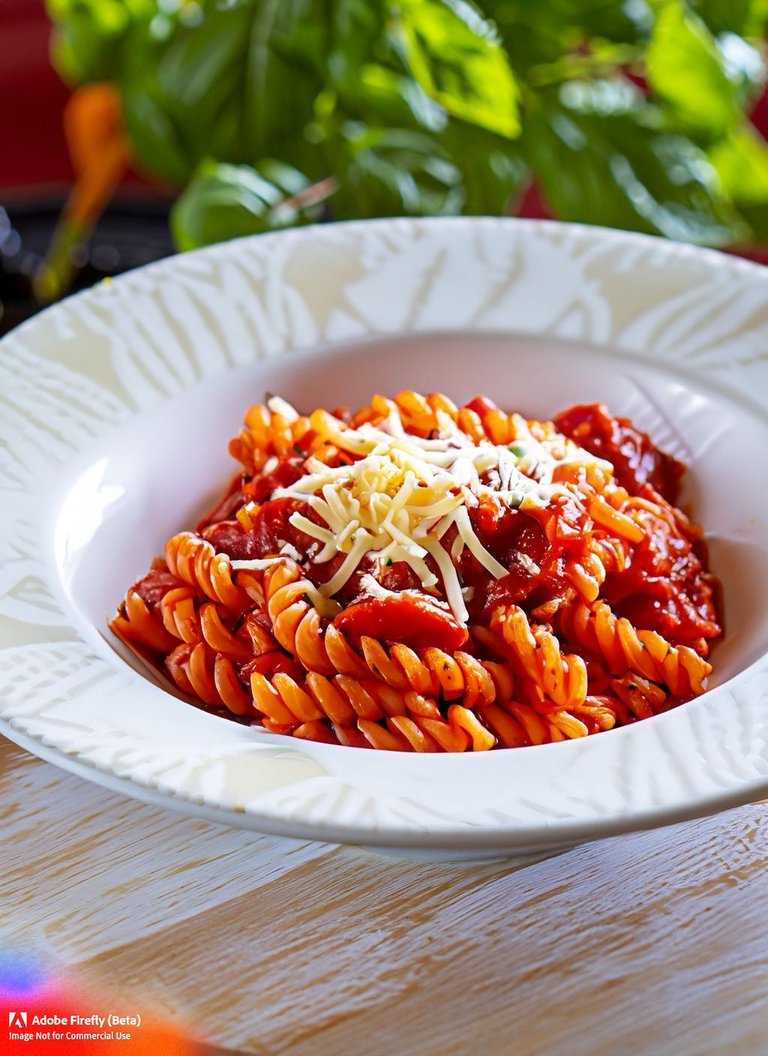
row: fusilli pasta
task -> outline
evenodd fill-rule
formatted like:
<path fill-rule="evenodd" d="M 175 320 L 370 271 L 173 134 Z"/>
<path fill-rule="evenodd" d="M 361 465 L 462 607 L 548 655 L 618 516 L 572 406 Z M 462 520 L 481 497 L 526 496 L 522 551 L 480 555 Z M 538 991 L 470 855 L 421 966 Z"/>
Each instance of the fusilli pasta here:
<path fill-rule="evenodd" d="M 683 468 L 625 419 L 615 419 L 601 405 L 576 406 L 549 423 L 505 413 L 484 397 L 459 407 L 443 394 L 404 391 L 391 398 L 378 395 L 356 413 L 319 409 L 302 416 L 279 397 L 251 408 L 230 450 L 244 468 L 200 525 L 169 538 L 162 558 L 130 588 L 110 626 L 118 637 L 165 672 L 179 692 L 218 712 L 276 733 L 354 747 L 417 752 L 452 752 L 543 744 L 591 735 L 659 713 L 705 691 L 711 645 L 720 637 L 715 580 L 708 571 L 701 531 L 675 506 Z"/>

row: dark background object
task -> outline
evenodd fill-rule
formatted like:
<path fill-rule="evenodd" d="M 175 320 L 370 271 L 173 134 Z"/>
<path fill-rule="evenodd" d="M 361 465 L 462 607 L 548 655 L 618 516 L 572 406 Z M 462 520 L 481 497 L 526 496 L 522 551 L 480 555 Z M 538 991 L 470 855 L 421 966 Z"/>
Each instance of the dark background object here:
<path fill-rule="evenodd" d="M 168 229 L 168 204 L 140 194 L 123 194 L 113 200 L 98 222 L 87 243 L 78 249 L 78 257 L 74 262 L 80 270 L 73 290 L 86 288 L 100 280 L 172 254 L 175 250 Z M 32 295 L 32 278 L 44 257 L 63 204 L 63 198 L 20 201 L 0 207 L 0 334 L 5 333 L 38 311 L 40 306 Z"/>

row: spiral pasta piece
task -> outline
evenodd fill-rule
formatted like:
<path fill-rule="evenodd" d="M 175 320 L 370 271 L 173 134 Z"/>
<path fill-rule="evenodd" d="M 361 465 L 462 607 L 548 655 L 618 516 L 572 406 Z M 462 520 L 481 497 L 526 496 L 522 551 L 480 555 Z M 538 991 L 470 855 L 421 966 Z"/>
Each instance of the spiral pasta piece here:
<path fill-rule="evenodd" d="M 655 631 L 636 630 L 627 619 L 615 617 L 606 602 L 600 602 L 591 609 L 583 605 L 578 605 L 559 615 L 560 627 L 569 640 L 601 656 L 610 672 L 618 676 L 630 671 L 653 683 L 659 683 L 668 688 L 672 696 L 679 698 L 702 693 L 706 687 L 706 680 L 712 669 L 709 663 L 687 646 L 673 646 Z"/>
<path fill-rule="evenodd" d="M 521 608 L 517 606 L 496 611 L 492 623 L 493 629 L 499 631 L 512 656 L 521 670 L 533 684 L 540 687 L 543 695 L 562 708 L 572 708 L 583 704 L 588 691 L 587 669 L 583 658 L 575 654 L 561 654 L 558 639 L 541 626 L 530 624 L 527 616 Z"/>
<path fill-rule="evenodd" d="M 161 618 L 151 612 L 149 607 L 137 590 L 131 589 L 127 593 L 120 611 L 113 619 L 110 626 L 116 635 L 133 647 L 143 647 L 159 653 L 165 653 L 174 648 L 178 636 L 168 630 Z"/>
<path fill-rule="evenodd" d="M 165 547 L 165 560 L 170 571 L 187 584 L 198 588 L 211 600 L 218 601 L 235 611 L 241 612 L 250 606 L 251 600 L 247 592 L 236 584 L 233 577 L 230 559 L 226 554 L 216 552 L 212 544 L 191 532 L 181 532 L 170 538 Z"/>
<path fill-rule="evenodd" d="M 204 641 L 195 644 L 185 643 L 178 646 L 166 658 L 166 670 L 178 689 L 187 696 L 196 697 L 213 708 L 224 708 L 239 716 L 253 714 L 252 703 L 239 678 L 232 662 L 221 656 L 217 656 Z"/>
<path fill-rule="evenodd" d="M 351 648 L 342 634 L 330 625 L 325 625 L 314 607 L 308 600 L 308 591 L 313 589 L 311 582 L 302 576 L 300 568 L 288 559 L 276 563 L 264 573 L 264 587 L 267 612 L 272 624 L 272 633 L 280 646 L 303 663 L 306 668 L 328 674 L 336 672 L 355 677 L 366 677 L 369 673 L 368 668 Z"/>
<path fill-rule="evenodd" d="M 230 454 L 240 462 L 249 474 L 255 474 L 261 469 L 270 457 L 281 457 L 294 453 L 297 445 L 310 427 L 310 421 L 306 417 L 281 411 L 272 411 L 266 406 L 259 404 L 251 407 L 246 414 L 244 425 L 238 436 L 230 442 L 229 448 Z"/>
<path fill-rule="evenodd" d="M 377 640 L 363 636 L 361 643 L 368 670 L 396 688 L 410 688 L 423 695 L 440 696 L 444 701 L 461 699 L 466 707 L 472 707 L 478 702 L 492 702 L 497 694 L 493 675 L 493 669 L 489 670 L 484 663 L 462 650 L 451 654 L 430 646 L 419 653 L 401 644 L 394 644 L 389 651 Z"/>

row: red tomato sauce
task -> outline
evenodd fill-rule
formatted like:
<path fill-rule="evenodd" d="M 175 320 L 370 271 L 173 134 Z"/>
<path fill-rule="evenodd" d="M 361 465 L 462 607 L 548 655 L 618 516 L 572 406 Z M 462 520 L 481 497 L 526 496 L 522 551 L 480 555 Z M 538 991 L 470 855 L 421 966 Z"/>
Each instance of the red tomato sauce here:
<path fill-rule="evenodd" d="M 181 585 L 181 581 L 170 572 L 163 568 L 154 568 L 143 577 L 135 583 L 133 588 L 139 595 L 151 611 L 158 606 L 167 592 Z"/>
<path fill-rule="evenodd" d="M 637 429 L 628 418 L 613 418 L 601 404 L 581 404 L 562 412 L 553 419 L 558 430 L 586 450 L 612 463 L 618 483 L 634 494 L 640 494 L 642 486 L 647 483 L 673 505 L 677 503 L 685 466 L 675 458 L 658 450 L 646 434 Z"/>
<path fill-rule="evenodd" d="M 718 613 L 718 582 L 707 570 L 707 552 L 698 530 L 692 528 L 678 512 L 670 510 L 671 517 L 662 519 L 648 512 L 644 517 L 647 538 L 636 546 L 626 570 L 608 574 L 602 593 L 616 614 L 627 618 L 639 629 L 654 629 L 673 642 L 693 644 L 706 653 L 706 640 L 720 638 L 722 621 Z M 619 484 L 632 493 L 669 508 L 678 502 L 685 466 L 675 458 L 658 450 L 648 437 L 625 418 L 613 418 L 602 405 L 577 405 L 555 417 L 554 422 L 558 429 L 588 451 L 612 463 Z"/>
<path fill-rule="evenodd" d="M 706 653 L 706 640 L 719 637 L 716 579 L 706 571 L 706 550 L 698 531 L 669 506 L 678 500 L 684 465 L 661 451 L 626 418 L 613 418 L 601 404 L 573 406 L 553 419 L 557 429 L 580 446 L 613 465 L 618 484 L 670 512 L 664 521 L 649 512 L 645 516 L 646 539 L 635 547 L 625 569 L 609 572 L 600 592 L 617 615 L 627 617 L 638 628 L 654 628 L 673 642 L 686 642 Z M 595 529 L 582 509 L 570 498 L 558 495 L 547 508 L 515 509 L 484 502 L 469 510 L 471 524 L 481 544 L 508 572 L 497 580 L 466 547 L 455 561 L 471 622 L 486 623 L 497 606 L 519 604 L 529 613 L 574 591 L 565 573 L 567 562 L 580 561 L 589 549 L 589 533 Z M 320 524 L 324 523 L 304 501 L 290 497 L 271 498 L 277 489 L 288 487 L 305 473 L 303 453 L 298 451 L 270 461 L 268 473 L 236 476 L 225 495 L 200 522 L 197 531 L 219 551 L 234 560 L 252 560 L 287 553 L 299 556 L 304 573 L 317 587 L 331 580 L 347 556 L 339 552 L 327 562 L 314 560 L 322 545 L 289 522 L 296 511 Z M 431 556 L 425 561 L 439 582 L 433 593 L 425 591 L 417 574 L 405 562 L 385 563 L 369 553 L 335 598 L 344 607 L 334 622 L 358 644 L 362 636 L 406 642 L 416 648 L 431 645 L 450 651 L 466 646 L 468 635 L 445 602 L 440 575 Z M 154 570 L 135 586 L 150 607 L 178 582 L 170 573 Z M 371 575 L 392 595 L 375 599 L 366 588 L 365 575 Z M 478 398 L 468 406 L 483 419 L 495 409 L 490 401 Z M 235 517 L 245 504 L 255 504 L 248 530 Z M 449 553 L 457 532 L 452 526 L 441 541 Z"/>

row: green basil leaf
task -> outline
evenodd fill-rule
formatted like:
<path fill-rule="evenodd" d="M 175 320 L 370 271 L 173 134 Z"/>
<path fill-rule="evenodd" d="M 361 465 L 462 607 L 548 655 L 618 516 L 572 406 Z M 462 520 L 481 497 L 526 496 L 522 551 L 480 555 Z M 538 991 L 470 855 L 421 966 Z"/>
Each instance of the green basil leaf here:
<path fill-rule="evenodd" d="M 569 0 L 568 20 L 579 24 L 591 36 L 619 43 L 631 43 L 647 40 L 653 26 L 653 12 L 646 0 L 632 0 L 628 3 L 621 0 L 592 0 L 584 4 L 579 0 Z"/>
<path fill-rule="evenodd" d="M 761 203 L 768 200 L 768 144 L 752 125 L 746 123 L 709 150 L 709 158 L 717 173 L 725 191 L 737 205 Z"/>
<path fill-rule="evenodd" d="M 54 65 L 65 80 L 73 84 L 112 79 L 118 71 L 121 44 L 125 34 L 134 23 L 148 25 L 157 10 L 156 0 L 48 0 L 47 7 L 53 26 L 51 53 Z"/>
<path fill-rule="evenodd" d="M 331 25 L 326 68 L 330 81 L 337 92 L 354 91 L 362 68 L 369 63 L 391 58 L 391 54 L 387 45 L 387 33 L 386 29 L 389 12 L 388 0 L 330 0 L 328 16 Z"/>
<path fill-rule="evenodd" d="M 765 86 L 766 74 L 765 62 L 761 50 L 736 34 L 727 32 L 718 36 L 718 45 L 729 77 L 736 87 L 738 102 L 741 109 L 751 109 L 752 103 L 757 101 Z"/>
<path fill-rule="evenodd" d="M 507 138 L 514 138 L 520 133 L 519 92 L 515 76 L 494 27 L 467 0 L 399 0 L 399 26 L 404 56 L 411 74 L 424 91 L 451 115 Z"/>
<path fill-rule="evenodd" d="M 531 0 L 485 0 L 482 7 L 496 27 L 513 68 L 525 81 L 527 69 L 537 65 L 557 62 L 576 39 L 573 29 L 562 17 L 558 10 L 559 4 L 531 4 Z"/>
<path fill-rule="evenodd" d="M 593 114 L 564 107 L 561 101 L 551 101 L 531 116 L 522 142 L 528 161 L 555 215 L 564 219 L 636 230 L 678 240 L 718 246 L 729 244 L 745 236 L 744 226 L 723 195 L 717 177 L 705 154 L 685 137 L 654 129 L 653 114 L 638 106 L 623 113 Z"/>
<path fill-rule="evenodd" d="M 529 170 L 520 150 L 519 142 L 512 143 L 483 129 L 452 121 L 437 138 L 460 173 L 464 198 L 463 213 L 470 215 L 503 215 L 513 210 L 529 180 Z"/>
<path fill-rule="evenodd" d="M 690 4 L 715 36 L 729 32 L 745 36 L 758 36 L 763 33 L 768 17 L 768 8 L 763 0 L 689 0 Z"/>
<path fill-rule="evenodd" d="M 461 212 L 464 199 L 460 172 L 432 137 L 409 130 L 385 129 L 369 129 L 364 126 L 352 125 L 345 130 L 346 146 L 346 163 L 339 173 L 340 189 L 330 202 L 334 219 L 350 219 L 373 216 L 424 215 L 456 215 Z"/>
<path fill-rule="evenodd" d="M 249 234 L 254 234 L 312 221 L 318 217 L 317 207 L 303 209 L 288 196 L 299 194 L 307 188 L 309 182 L 292 167 L 278 161 L 265 161 L 262 169 L 274 178 L 270 180 L 250 166 L 222 164 L 207 159 L 199 167 L 196 173 L 174 205 L 171 216 L 172 233 L 179 250 L 185 250 Z"/>
<path fill-rule="evenodd" d="M 665 103 L 678 129 L 713 140 L 722 137 L 735 121 L 739 114 L 737 86 L 729 76 L 724 57 L 703 21 L 687 9 L 681 0 L 672 0 L 659 10 L 646 56 L 646 71 L 649 84 L 656 97 Z"/>
<path fill-rule="evenodd" d="M 182 184 L 192 175 L 196 161 L 196 152 L 186 139 L 183 130 L 183 122 L 177 122 L 173 114 L 166 105 L 161 93 L 145 82 L 143 89 L 135 92 L 122 90 L 122 110 L 124 123 L 136 156 L 138 167 L 152 176 L 157 176 L 171 183 Z"/>
<path fill-rule="evenodd" d="M 378 63 L 369 63 L 361 66 L 354 88 L 344 93 L 339 100 L 347 117 L 369 123 L 394 127 L 409 127 L 437 133 L 447 126 L 449 119 L 444 109 L 426 94 L 419 84 L 409 76 Z"/>
<path fill-rule="evenodd" d="M 185 179 L 204 156 L 231 163 L 251 163 L 273 154 L 305 169 L 314 155 L 301 134 L 313 118 L 316 98 L 325 83 L 318 65 L 327 47 L 326 21 L 313 16 L 312 0 L 243 0 L 221 7 L 211 4 L 202 8 L 199 21 L 191 26 L 175 21 L 168 39 L 152 48 L 145 42 L 125 47 L 122 92 L 125 122 L 142 164 L 166 178 L 179 179 L 178 153 L 169 164 L 161 137 L 169 128 L 186 159 Z"/>
<path fill-rule="evenodd" d="M 498 29 L 514 70 L 525 80 L 527 71 L 533 67 L 550 65 L 572 56 L 587 56 L 594 50 L 595 41 L 607 41 L 617 44 L 635 45 L 646 41 L 653 25 L 653 12 L 647 0 L 546 0 L 534 3 L 529 0 L 483 0 L 481 7 Z M 585 51 L 584 45 L 588 42 L 590 48 Z"/>

